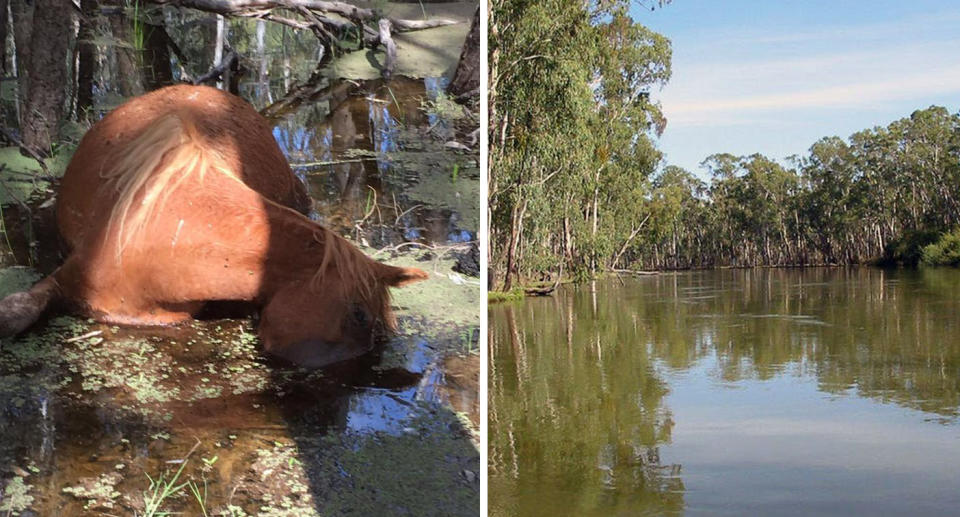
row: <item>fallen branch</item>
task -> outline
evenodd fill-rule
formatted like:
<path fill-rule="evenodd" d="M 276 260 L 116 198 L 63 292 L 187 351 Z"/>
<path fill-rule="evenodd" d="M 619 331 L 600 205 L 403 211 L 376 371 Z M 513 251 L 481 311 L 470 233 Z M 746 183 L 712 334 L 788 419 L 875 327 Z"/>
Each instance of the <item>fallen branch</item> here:
<path fill-rule="evenodd" d="M 30 180 L 39 180 L 46 181 L 50 182 L 59 180 L 59 178 L 55 176 L 51 175 L 34 174 L 26 172 L 7 170 L 0 164 L 0 171 L 4 171 L 8 174 L 21 176 L 25 178 L 23 181 Z M 12 178 L 11 181 L 15 181 Z"/>
<path fill-rule="evenodd" d="M 0 133 L 11 143 L 12 143 L 18 147 L 30 157 L 37 161 L 43 171 L 49 176 L 49 171 L 42 157 L 33 149 L 27 146 L 8 129 L 0 127 Z"/>
<path fill-rule="evenodd" d="M 290 167 L 305 167 L 303 168 L 326 166 L 344 164 L 353 163 L 357 163 L 380 160 L 379 158 L 373 157 L 369 157 L 365 158 L 361 158 L 326 161 L 310 162 L 296 163 L 290 163 Z"/>
<path fill-rule="evenodd" d="M 378 23 L 379 31 L 379 43 L 385 47 L 386 51 L 386 57 L 384 67 L 382 74 L 385 79 L 389 80 L 393 73 L 396 64 L 397 52 L 397 47 L 391 35 L 391 31 L 392 25 L 390 20 L 386 18 L 381 18 Z"/>
<path fill-rule="evenodd" d="M 423 249 L 427 249 L 433 251 L 447 251 L 469 249 L 476 241 L 470 241 L 452 245 L 436 246 L 412 241 L 401 243 L 396 245 L 383 248 L 376 251 L 370 256 L 375 257 L 382 253 L 389 252 L 397 252 L 406 247 L 411 247 L 415 246 Z"/>
<path fill-rule="evenodd" d="M 610 269 L 609 271 L 613 273 L 619 274 L 623 274 L 639 276 L 648 276 L 657 275 L 660 273 L 656 271 L 639 271 L 623 269 Z"/>
<path fill-rule="evenodd" d="M 392 32 L 407 32 L 463 23 L 452 19 L 412 20 L 387 17 L 378 9 L 361 8 L 345 2 L 318 0 L 151 0 L 154 4 L 191 8 L 224 16 L 257 18 L 277 22 L 294 28 L 311 30 L 331 54 L 336 50 L 335 40 L 342 37 L 349 31 L 355 28 L 359 31 L 363 45 L 372 48 L 382 44 L 386 51 L 386 58 L 382 74 L 388 80 L 392 75 L 396 64 L 397 48 L 392 36 Z M 296 12 L 304 17 L 305 21 L 279 16 L 273 13 L 274 9 Z M 377 21 L 377 30 L 365 25 Z M 327 15 L 334 15 L 350 21 L 333 18 Z"/>
<path fill-rule="evenodd" d="M 301 7 L 330 14 L 335 14 L 351 20 L 370 21 L 379 20 L 381 16 L 377 10 L 368 8 L 361 8 L 345 2 L 317 0 L 152 0 L 154 4 L 193 8 L 208 12 L 230 16 L 241 16 L 264 17 L 264 11 L 272 9 L 281 9 L 296 10 Z M 461 21 L 447 19 L 425 20 L 412 20 L 392 18 L 387 18 L 395 29 L 400 32 L 412 31 L 457 24 Z"/>
<path fill-rule="evenodd" d="M 210 70 L 192 81 L 193 85 L 199 85 L 218 81 L 222 79 L 224 74 L 228 71 L 239 72 L 239 56 L 235 51 L 231 49 L 219 65 L 214 67 Z"/>
<path fill-rule="evenodd" d="M 93 331 L 82 335 L 67 339 L 63 342 L 67 343 L 71 343 L 98 336 L 104 332 L 101 330 Z"/>

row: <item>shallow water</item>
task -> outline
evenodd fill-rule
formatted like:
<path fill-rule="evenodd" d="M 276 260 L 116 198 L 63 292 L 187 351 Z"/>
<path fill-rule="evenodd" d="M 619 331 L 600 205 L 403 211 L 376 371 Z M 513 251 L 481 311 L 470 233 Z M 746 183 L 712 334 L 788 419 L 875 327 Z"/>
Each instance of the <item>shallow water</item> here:
<path fill-rule="evenodd" d="M 477 152 L 468 135 L 476 120 L 440 96 L 443 80 L 397 78 L 392 81 L 335 81 L 336 98 L 302 98 L 271 113 L 276 139 L 315 200 L 312 217 L 341 232 L 377 258 L 428 269 L 432 279 L 393 293 L 401 332 L 365 358 L 318 371 L 305 371 L 262 356 L 252 319 L 236 310 L 215 311 L 192 325 L 161 329 L 118 328 L 56 314 L 17 339 L 0 340 L 0 515 L 145 514 L 158 486 L 180 487 L 158 505 L 162 511 L 218 515 L 355 515 L 407 513 L 414 515 L 476 515 L 479 505 L 477 346 L 481 291 L 479 280 L 455 272 L 457 257 L 447 251 L 464 252 L 476 238 L 479 210 Z M 61 260 L 52 225 L 52 208 L 33 205 L 33 219 L 14 205 L 4 207 L 5 227 L 12 246 L 0 266 L 21 265 L 29 268 L 0 269 L 0 295 L 29 286 L 38 273 L 50 273 Z M 258 91 L 253 83 L 242 84 L 241 92 L 259 109 L 271 105 L 288 85 L 272 80 Z M 453 140 L 473 149 L 449 147 Z"/>
<path fill-rule="evenodd" d="M 959 270 L 891 271 L 865 269 L 741 270 L 668 274 L 561 289 L 555 296 L 493 306 L 490 310 L 490 515 L 759 515 L 943 515 L 955 513 L 960 497 L 956 489 L 960 473 L 960 327 Z"/>

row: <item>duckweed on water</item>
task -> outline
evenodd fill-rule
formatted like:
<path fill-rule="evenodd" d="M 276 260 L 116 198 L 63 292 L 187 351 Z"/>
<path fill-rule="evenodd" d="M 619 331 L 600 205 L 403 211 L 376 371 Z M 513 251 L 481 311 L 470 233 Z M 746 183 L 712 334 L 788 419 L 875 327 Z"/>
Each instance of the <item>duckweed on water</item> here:
<path fill-rule="evenodd" d="M 350 381 L 327 378 L 325 372 L 280 367 L 265 361 L 251 321 L 200 322 L 175 329 L 123 329 L 65 317 L 55 318 L 23 336 L 0 343 L 0 400 L 9 411 L 31 415 L 32 428 L 44 421 L 47 402 L 56 409 L 51 415 L 96 414 L 90 423 L 97 434 L 91 437 L 55 436 L 58 455 L 70 455 L 58 464 L 65 480 L 56 484 L 49 476 L 51 458 L 41 458 L 45 473 L 33 485 L 50 487 L 41 493 L 15 477 L 6 482 L 2 504 L 13 514 L 23 511 L 127 514 L 144 509 L 145 474 L 165 470 L 167 459 L 182 457 L 185 437 L 199 436 L 205 444 L 200 457 L 220 457 L 217 462 L 184 471 L 184 481 L 210 480 L 207 508 L 216 515 L 362 515 L 372 513 L 427 515 L 473 515 L 477 514 L 479 457 L 469 423 L 437 402 L 418 402 L 413 391 L 348 386 Z M 433 277 L 411 293 L 407 287 L 394 293 L 402 332 L 387 344 L 382 356 L 396 355 L 394 367 L 426 361 L 434 368 L 440 355 L 465 349 L 480 321 L 472 309 L 482 297 L 479 282 L 456 282 L 450 275 L 451 258 L 420 261 L 405 256 L 390 262 L 404 262 L 430 270 Z M 354 392 L 374 400 L 381 396 L 402 408 L 383 432 L 363 428 L 345 431 Z M 39 435 L 34 446 L 0 443 L 0 458 L 7 462 L 29 461 L 40 447 Z M 299 413 L 289 413 L 283 405 L 292 394 L 295 404 L 331 406 L 301 421 Z M 168 510 L 197 511 L 196 503 L 188 494 L 171 498 Z M 24 419 L 11 419 L 0 426 L 23 426 Z M 61 424 L 53 433 L 76 433 Z M 95 330 L 101 334 L 68 342 Z M 382 369 L 392 361 L 385 359 L 374 369 Z M 319 397 L 310 403 L 302 397 Z"/>
<path fill-rule="evenodd" d="M 120 473 L 116 472 L 110 472 L 94 478 L 83 478 L 79 480 L 79 484 L 75 486 L 62 488 L 63 492 L 81 500 L 86 500 L 83 506 L 84 510 L 112 510 L 116 505 L 115 500 L 121 496 L 121 493 L 116 490 L 115 486 L 121 481 L 122 477 Z"/>
<path fill-rule="evenodd" d="M 31 268 L 23 267 L 11 267 L 0 269 L 0 300 L 10 294 L 28 289 L 37 281 L 40 279 L 40 275 Z"/>
<path fill-rule="evenodd" d="M 18 515 L 25 510 L 30 507 L 34 500 L 33 496 L 29 493 L 32 488 L 30 485 L 26 484 L 21 476 L 13 476 L 7 483 L 0 495 L 0 514 L 9 515 Z"/>

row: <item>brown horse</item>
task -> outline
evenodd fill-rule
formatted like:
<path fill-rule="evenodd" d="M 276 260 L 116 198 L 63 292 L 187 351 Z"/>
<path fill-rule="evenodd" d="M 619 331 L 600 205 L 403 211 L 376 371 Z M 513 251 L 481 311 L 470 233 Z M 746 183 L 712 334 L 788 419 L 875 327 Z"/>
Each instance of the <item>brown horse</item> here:
<path fill-rule="evenodd" d="M 301 214 L 309 208 L 309 197 L 274 141 L 269 123 L 245 101 L 214 88 L 181 85 L 164 88 L 127 102 L 94 125 L 83 138 L 62 179 L 57 204 L 57 225 L 70 251 L 63 265 L 27 292 L 13 294 L 0 301 L 0 337 L 17 334 L 33 324 L 52 302 L 62 301 L 81 314 L 109 323 L 137 325 L 166 325 L 188 320 L 210 301 L 232 300 L 252 302 L 261 309 L 259 333 L 266 352 L 309 366 L 322 366 L 369 352 L 378 331 L 395 329 L 388 289 L 427 278 L 420 269 L 394 267 L 372 260 L 346 240 Z"/>

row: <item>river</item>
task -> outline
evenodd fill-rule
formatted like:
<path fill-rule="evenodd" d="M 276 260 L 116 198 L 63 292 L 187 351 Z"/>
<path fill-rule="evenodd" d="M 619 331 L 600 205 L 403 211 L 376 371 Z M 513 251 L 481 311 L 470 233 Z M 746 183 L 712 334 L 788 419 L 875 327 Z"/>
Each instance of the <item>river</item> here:
<path fill-rule="evenodd" d="M 960 401 L 960 271 L 815 268 L 702 271 L 608 280 L 561 289 L 553 296 L 497 305 L 490 307 L 490 381 L 489 450 L 491 515 L 747 515 L 952 514 L 960 505 L 960 425 L 957 418 Z"/>

